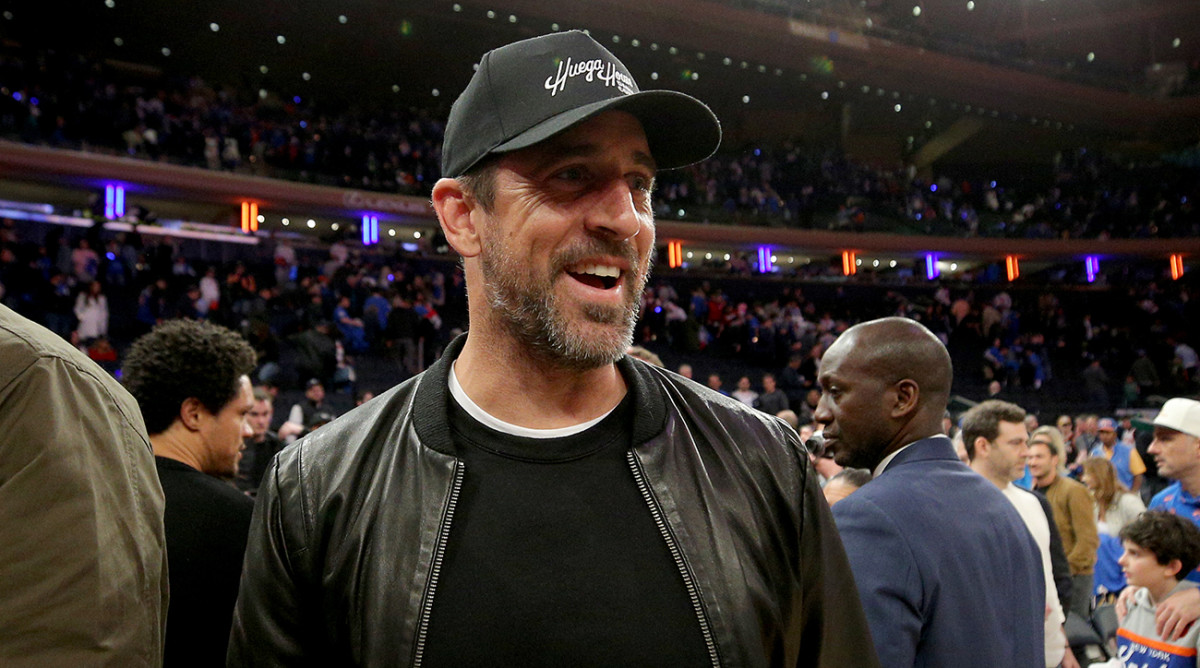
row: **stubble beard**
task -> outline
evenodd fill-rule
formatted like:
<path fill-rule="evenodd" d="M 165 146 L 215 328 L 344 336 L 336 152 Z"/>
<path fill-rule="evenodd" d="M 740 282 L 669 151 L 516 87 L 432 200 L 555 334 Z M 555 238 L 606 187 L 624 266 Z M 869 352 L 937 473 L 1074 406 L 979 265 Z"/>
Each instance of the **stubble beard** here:
<path fill-rule="evenodd" d="M 612 364 L 622 357 L 631 345 L 640 307 L 641 296 L 649 273 L 649 261 L 645 271 L 637 271 L 641 265 L 634 244 L 592 239 L 559 252 L 552 258 L 546 275 L 538 276 L 526 270 L 505 246 L 493 240 L 486 241 L 481 262 L 487 300 L 497 319 L 513 338 L 531 355 L 561 368 L 584 371 Z M 587 303 L 578 306 L 583 322 L 573 322 L 572 305 L 564 303 L 555 290 L 556 283 L 565 273 L 565 268 L 588 257 L 607 255 L 625 258 L 631 269 L 623 275 L 625 302 L 617 307 Z"/>

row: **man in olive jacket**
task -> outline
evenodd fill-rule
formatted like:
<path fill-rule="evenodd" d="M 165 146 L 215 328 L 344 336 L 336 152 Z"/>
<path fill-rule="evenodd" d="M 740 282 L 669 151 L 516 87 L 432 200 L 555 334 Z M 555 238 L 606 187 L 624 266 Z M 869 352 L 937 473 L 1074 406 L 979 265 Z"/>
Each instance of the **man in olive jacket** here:
<path fill-rule="evenodd" d="M 101 368 L 55 334 L 0 305 L 0 666 L 161 666 L 167 606 L 167 572 L 163 520 L 164 500 L 142 416 L 132 396 Z"/>

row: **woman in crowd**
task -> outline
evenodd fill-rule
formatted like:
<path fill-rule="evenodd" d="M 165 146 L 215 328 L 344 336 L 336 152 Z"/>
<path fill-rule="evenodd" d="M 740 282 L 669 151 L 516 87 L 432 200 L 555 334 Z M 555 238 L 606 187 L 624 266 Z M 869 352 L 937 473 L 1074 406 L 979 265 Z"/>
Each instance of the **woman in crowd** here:
<path fill-rule="evenodd" d="M 1115 468 L 1109 461 L 1101 457 L 1090 457 L 1083 462 L 1082 480 L 1091 493 L 1095 502 L 1098 531 L 1100 538 L 1095 569 L 1095 595 L 1102 596 L 1118 592 L 1125 586 L 1125 579 L 1117 560 L 1123 552 L 1122 543 L 1118 536 L 1121 529 L 1147 509 L 1141 498 L 1118 481 Z"/>
<path fill-rule="evenodd" d="M 86 343 L 94 339 L 107 336 L 108 331 L 109 309 L 106 297 L 102 292 L 102 287 L 98 280 L 93 280 L 78 294 L 74 309 L 75 314 L 78 319 L 77 335 L 80 343 Z"/>

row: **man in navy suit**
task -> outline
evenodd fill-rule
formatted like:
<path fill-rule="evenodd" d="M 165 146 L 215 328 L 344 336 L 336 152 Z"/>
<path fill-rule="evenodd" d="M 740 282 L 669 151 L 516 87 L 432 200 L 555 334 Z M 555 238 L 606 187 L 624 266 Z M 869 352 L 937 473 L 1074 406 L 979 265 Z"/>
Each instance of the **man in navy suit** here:
<path fill-rule="evenodd" d="M 1016 510 L 995 486 L 963 464 L 940 429 L 952 382 L 952 363 L 942 343 L 921 324 L 902 318 L 885 318 L 850 327 L 824 354 L 818 378 L 823 393 L 815 415 L 838 465 L 873 469 L 875 479 L 833 507 L 834 515 L 853 571 L 881 664 L 890 668 L 913 666 L 960 666 L 1010 668 L 1041 668 L 1044 664 L 1043 648 L 1045 587 L 1039 550 Z"/>

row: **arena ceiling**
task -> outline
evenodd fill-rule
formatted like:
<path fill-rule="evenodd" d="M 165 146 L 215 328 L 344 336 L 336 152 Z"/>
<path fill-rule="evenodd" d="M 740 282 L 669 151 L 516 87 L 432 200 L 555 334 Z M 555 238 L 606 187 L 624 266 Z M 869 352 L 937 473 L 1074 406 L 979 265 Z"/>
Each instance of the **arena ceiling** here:
<path fill-rule="evenodd" d="M 684 0 L 595 0 L 568 2 L 537 0 L 338 0 L 166 2 L 159 0 L 10 0 L 3 5 L 0 35 L 11 46 L 47 47 L 198 75 L 279 96 L 344 101 L 369 108 L 389 104 L 416 105 L 444 112 L 484 51 L 512 40 L 558 29 L 585 28 L 625 60 L 645 87 L 670 87 L 697 95 L 717 109 L 734 141 L 781 132 L 881 144 L 945 137 L 964 130 L 974 137 L 973 154 L 1020 161 L 1020 150 L 1094 143 L 1097 137 L 1159 147 L 1193 143 L 1200 137 L 1200 96 L 1167 95 L 1190 63 L 1200 62 L 1200 3 L 1195 0 Z"/>

